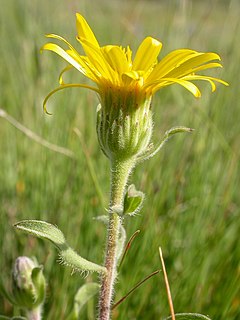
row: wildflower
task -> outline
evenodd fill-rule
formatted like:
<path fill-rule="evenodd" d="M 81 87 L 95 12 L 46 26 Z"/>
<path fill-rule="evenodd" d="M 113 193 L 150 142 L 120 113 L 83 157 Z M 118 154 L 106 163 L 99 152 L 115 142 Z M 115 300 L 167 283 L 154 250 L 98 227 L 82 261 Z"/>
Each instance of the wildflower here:
<path fill-rule="evenodd" d="M 13 296 L 16 302 L 19 307 L 29 309 L 27 310 L 35 309 L 40 306 L 43 302 L 45 297 L 45 279 L 42 272 L 42 268 L 34 261 L 27 257 L 23 256 L 17 258 L 14 265 L 13 272 Z"/>
<path fill-rule="evenodd" d="M 52 51 L 56 53 L 68 62 L 68 66 L 62 71 L 59 78 L 60 86 L 54 90 L 45 98 L 44 105 L 45 111 L 47 101 L 51 95 L 60 90 L 70 87 L 79 87 L 88 88 L 97 92 L 100 99 L 100 105 L 98 109 L 97 132 L 100 145 L 105 155 L 111 159 L 118 157 L 128 158 L 143 154 L 148 147 L 152 133 L 152 123 L 151 104 L 152 96 L 160 89 L 172 84 L 179 84 L 188 90 L 196 97 L 201 97 L 200 89 L 191 81 L 200 80 L 209 82 L 213 92 L 216 88 L 215 81 L 227 85 L 227 83 L 220 79 L 198 74 L 199 71 L 221 67 L 219 54 L 213 53 L 205 53 L 187 49 L 179 49 L 171 52 L 158 62 L 158 56 L 162 47 L 162 43 L 151 37 L 145 38 L 140 45 L 133 60 L 131 48 L 113 45 L 100 46 L 94 34 L 84 18 L 77 12 L 77 39 L 84 51 L 85 55 L 81 55 L 69 42 L 60 36 L 52 34 L 46 36 L 61 41 L 67 45 L 68 49 L 64 49 L 54 43 L 46 43 L 42 49 Z M 95 87 L 84 84 L 65 84 L 62 75 L 73 67 L 95 83 Z"/>

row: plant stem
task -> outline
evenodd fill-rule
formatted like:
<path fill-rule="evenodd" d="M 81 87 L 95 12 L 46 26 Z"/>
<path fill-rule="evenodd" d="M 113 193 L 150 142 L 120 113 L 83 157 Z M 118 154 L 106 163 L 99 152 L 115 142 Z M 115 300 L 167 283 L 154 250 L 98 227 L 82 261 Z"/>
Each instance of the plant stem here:
<path fill-rule="evenodd" d="M 111 172 L 111 191 L 110 198 L 109 217 L 108 234 L 106 247 L 105 260 L 105 266 L 108 270 L 107 274 L 102 277 L 101 287 L 99 301 L 99 320 L 109 320 L 111 312 L 111 305 L 113 293 L 114 285 L 114 281 L 116 277 L 117 273 L 116 266 L 117 268 L 117 248 L 119 236 L 119 232 L 122 221 L 121 216 L 113 209 L 122 209 L 125 191 L 127 184 L 128 178 L 135 163 L 135 159 L 128 160 L 118 161 L 120 160 L 112 161 Z"/>
<path fill-rule="evenodd" d="M 28 310 L 26 313 L 27 319 L 30 320 L 40 320 L 42 319 L 41 314 L 41 307 L 38 307 L 32 310 Z"/>

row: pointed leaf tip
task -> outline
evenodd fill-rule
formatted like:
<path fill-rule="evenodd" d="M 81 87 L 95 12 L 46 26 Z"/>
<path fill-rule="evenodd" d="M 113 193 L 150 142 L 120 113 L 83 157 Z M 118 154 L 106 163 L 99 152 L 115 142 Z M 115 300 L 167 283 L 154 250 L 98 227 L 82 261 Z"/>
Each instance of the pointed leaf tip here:
<path fill-rule="evenodd" d="M 178 127 L 174 127 L 169 130 L 165 133 L 165 136 L 169 136 L 168 137 L 177 133 L 192 132 L 195 130 L 192 128 L 187 127 L 183 126 L 176 126 Z"/>
<path fill-rule="evenodd" d="M 137 159 L 139 163 L 140 162 L 144 161 L 156 155 L 162 148 L 170 138 L 174 135 L 178 133 L 191 133 L 195 130 L 194 129 L 183 126 L 176 126 L 178 127 L 174 127 L 165 132 L 165 133 L 159 144 L 154 149 L 153 145 L 149 145 L 150 147 L 148 151 L 144 154 Z"/>
<path fill-rule="evenodd" d="M 66 241 L 64 236 L 62 232 L 55 226 L 51 224 L 44 221 L 34 220 L 24 220 L 15 224 L 14 226 L 18 229 L 31 234 L 39 238 L 46 239 L 52 242 L 59 249 L 61 249 L 63 245 L 64 245 Z"/>

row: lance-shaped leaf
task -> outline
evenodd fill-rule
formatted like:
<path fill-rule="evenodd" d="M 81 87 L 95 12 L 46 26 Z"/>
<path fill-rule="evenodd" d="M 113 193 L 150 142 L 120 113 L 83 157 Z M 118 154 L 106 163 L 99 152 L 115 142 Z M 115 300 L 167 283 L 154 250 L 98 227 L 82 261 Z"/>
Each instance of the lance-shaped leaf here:
<path fill-rule="evenodd" d="M 146 160 L 156 155 L 162 148 L 169 139 L 174 135 L 178 133 L 185 133 L 185 132 L 189 133 L 193 131 L 194 131 L 194 129 L 182 126 L 177 126 L 179 127 L 174 127 L 167 131 L 165 133 L 162 140 L 160 142 L 157 147 L 154 148 L 152 144 L 149 145 L 149 148 L 146 152 L 146 153 L 141 156 L 137 159 L 138 163 Z"/>
<path fill-rule="evenodd" d="M 195 313 L 178 313 L 180 314 L 175 314 L 175 316 L 176 320 L 211 320 L 210 318 L 204 315 L 199 314 Z M 165 319 L 163 320 L 171 320 L 172 318 L 171 316 Z"/>
<path fill-rule="evenodd" d="M 91 272 L 106 273 L 107 271 L 105 267 L 99 265 L 87 260 L 83 258 L 79 255 L 70 247 L 66 241 L 64 234 L 55 226 L 51 224 L 44 221 L 32 220 L 25 220 L 17 223 L 15 225 L 16 228 L 25 232 L 33 235 L 39 238 L 46 239 L 52 242 L 59 252 L 60 259 L 60 263 L 71 267 L 75 273 L 75 271 L 83 272 Z"/>
<path fill-rule="evenodd" d="M 77 317 L 77 319 L 79 318 L 79 314 L 83 306 L 96 294 L 97 294 L 100 288 L 100 285 L 96 283 L 87 283 L 82 286 L 79 289 L 75 296 L 74 301 L 74 312 Z"/>
<path fill-rule="evenodd" d="M 140 192 L 142 191 L 137 191 L 134 184 L 133 184 L 129 186 L 127 191 L 125 195 L 124 202 L 124 214 L 126 214 L 132 216 L 139 212 L 142 206 L 144 199 L 144 193 Z"/>

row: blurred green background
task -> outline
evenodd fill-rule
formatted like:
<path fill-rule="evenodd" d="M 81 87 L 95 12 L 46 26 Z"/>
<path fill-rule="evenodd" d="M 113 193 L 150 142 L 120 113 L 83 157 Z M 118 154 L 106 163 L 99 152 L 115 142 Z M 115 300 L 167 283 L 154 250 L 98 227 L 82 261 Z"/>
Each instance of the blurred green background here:
<path fill-rule="evenodd" d="M 45 0 L 2 0 L 0 14 L 1 39 L 0 52 L 0 107 L 21 123 L 45 139 L 73 151 L 77 159 L 70 158 L 45 148 L 30 139 L 14 127 L 4 118 L 0 117 L 0 263 L 1 277 L 6 287 L 10 288 L 12 264 L 18 255 L 36 256 L 43 265 L 48 284 L 47 297 L 43 319 L 65 319 L 72 309 L 74 296 L 79 286 L 88 281 L 98 280 L 95 274 L 85 279 L 56 263 L 57 253 L 50 244 L 15 231 L 12 226 L 17 221 L 24 219 L 42 219 L 57 225 L 65 234 L 70 244 L 83 256 L 101 264 L 106 235 L 104 226 L 92 218 L 104 214 L 107 206 L 109 193 L 109 163 L 100 151 L 95 132 L 95 112 L 98 101 L 94 93 L 80 89 L 70 89 L 55 95 L 47 105 L 54 116 L 45 115 L 42 110 L 42 102 L 47 93 L 57 86 L 58 74 L 66 63 L 52 53 L 39 54 L 39 49 L 46 41 L 44 34 L 55 33 L 63 36 L 76 46 L 75 12 L 81 12 L 90 24 L 101 44 L 129 44 L 135 50 L 144 37 L 150 35 L 163 41 L 162 57 L 175 48 L 191 48 L 196 50 L 217 52 L 221 55 L 224 68 L 210 73 L 229 82 L 231 87 L 218 86 L 217 91 L 211 95 L 210 86 L 200 83 L 204 96 L 198 100 L 185 90 L 175 85 L 161 90 L 155 97 L 153 102 L 155 125 L 154 141 L 158 140 L 168 128 L 182 124 L 196 129 L 193 134 L 174 137 L 156 157 L 136 168 L 131 180 L 138 188 L 147 194 L 141 214 L 125 221 L 128 238 L 138 229 L 142 231 L 135 240 L 120 272 L 116 288 L 116 301 L 120 298 L 138 282 L 153 271 L 160 268 L 158 249 L 160 244 L 163 250 L 176 312 L 197 312 L 205 314 L 216 320 L 240 320 L 240 243 L 239 149 L 240 145 L 239 119 L 240 115 L 239 91 L 240 75 L 240 47 L 239 43 L 240 25 L 240 4 L 238 0 L 226 1 L 172 1 L 129 1 Z M 164 319 L 169 311 L 162 273 L 146 283 L 114 311 L 113 319 Z M 86 155 L 89 155 L 103 194 L 103 206 L 91 178 Z M 0 295 L 0 314 L 10 315 L 18 312 Z M 83 311 L 81 319 L 95 319 L 95 301 L 89 303 Z M 86 82 L 81 75 L 75 72 L 66 76 L 69 81 Z M 76 127 L 81 131 L 85 146 L 81 143 L 72 130 Z"/>

